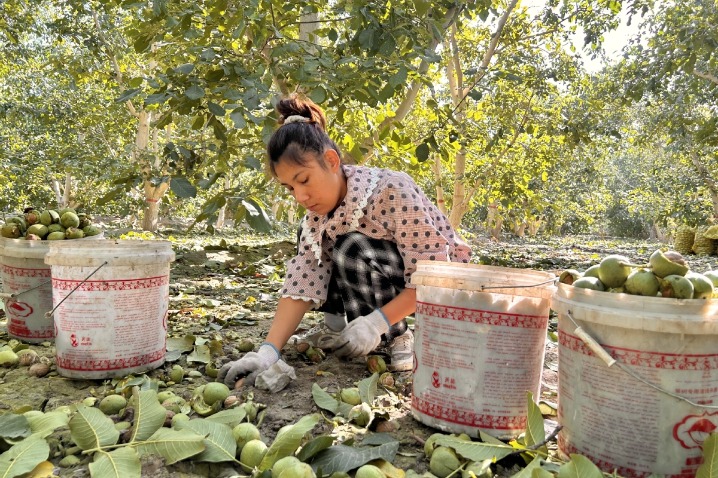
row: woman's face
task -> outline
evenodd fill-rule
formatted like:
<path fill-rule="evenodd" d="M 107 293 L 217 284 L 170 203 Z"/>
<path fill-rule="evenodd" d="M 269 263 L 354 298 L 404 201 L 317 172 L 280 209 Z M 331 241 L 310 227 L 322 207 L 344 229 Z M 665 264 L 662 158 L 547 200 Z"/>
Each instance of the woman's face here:
<path fill-rule="evenodd" d="M 274 169 L 275 174 L 279 182 L 288 189 L 298 203 L 308 210 L 320 215 L 325 215 L 336 209 L 346 194 L 346 179 L 342 171 L 340 159 L 336 151 L 329 149 L 323 155 L 325 165 L 320 164 L 320 156 L 313 153 L 306 153 L 306 165 L 300 165 L 280 158 Z"/>

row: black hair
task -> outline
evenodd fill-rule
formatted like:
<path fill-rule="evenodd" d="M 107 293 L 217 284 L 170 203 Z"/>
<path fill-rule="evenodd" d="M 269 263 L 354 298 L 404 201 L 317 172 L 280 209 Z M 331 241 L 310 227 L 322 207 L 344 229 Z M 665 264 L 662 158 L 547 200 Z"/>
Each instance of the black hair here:
<path fill-rule="evenodd" d="M 326 117 L 323 110 L 311 100 L 297 95 L 292 95 L 280 100 L 275 107 L 279 115 L 278 122 L 280 126 L 273 134 L 268 142 L 267 149 L 269 161 L 269 169 L 272 175 L 275 175 L 275 167 L 282 160 L 287 160 L 302 166 L 306 165 L 308 160 L 305 156 L 306 151 L 317 153 L 319 162 L 322 168 L 327 168 L 322 155 L 327 149 L 334 149 L 341 159 L 341 153 L 339 148 L 326 132 Z M 296 118 L 298 116 L 305 119 Z"/>

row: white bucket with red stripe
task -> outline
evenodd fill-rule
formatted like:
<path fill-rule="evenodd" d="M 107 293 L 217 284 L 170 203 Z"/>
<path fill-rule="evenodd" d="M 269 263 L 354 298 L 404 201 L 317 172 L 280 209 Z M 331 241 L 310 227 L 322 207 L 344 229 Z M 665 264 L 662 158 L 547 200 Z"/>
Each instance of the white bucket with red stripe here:
<path fill-rule="evenodd" d="M 549 315 L 550 298 L 554 289 L 554 274 L 539 271 L 432 261 L 419 261 L 412 279 L 417 291 L 412 408 L 413 415 L 423 423 L 443 431 L 466 434 L 476 437 L 482 432 L 504 439 L 514 438 L 525 430 L 527 419 L 526 391 L 531 391 L 537 401 L 539 396 Z"/>
<path fill-rule="evenodd" d="M 51 244 L 45 260 L 51 267 L 55 331 L 56 363 L 59 374 L 67 377 L 93 379 L 119 377 L 156 368 L 164 363 L 165 357 L 170 265 L 175 256 L 168 241 L 115 240 L 98 242 L 62 241 Z"/>
<path fill-rule="evenodd" d="M 559 421 L 563 427 L 558 437 L 559 451 L 565 456 L 578 453 L 588 457 L 604 471 L 631 478 L 659 475 L 685 478 L 694 477 L 702 459 L 702 443 L 709 434 L 718 430 L 718 300 L 684 300 L 593 291 L 559 284 L 551 304 L 558 313 L 559 339 Z"/>
<path fill-rule="evenodd" d="M 54 337 L 52 316 L 45 315 L 52 309 L 52 291 L 50 283 L 51 272 L 50 267 L 44 263 L 44 258 L 49 249 L 49 241 L 0 238 L 0 277 L 2 278 L 4 306 L 7 317 L 8 336 L 31 343 L 38 343 L 50 340 Z"/>

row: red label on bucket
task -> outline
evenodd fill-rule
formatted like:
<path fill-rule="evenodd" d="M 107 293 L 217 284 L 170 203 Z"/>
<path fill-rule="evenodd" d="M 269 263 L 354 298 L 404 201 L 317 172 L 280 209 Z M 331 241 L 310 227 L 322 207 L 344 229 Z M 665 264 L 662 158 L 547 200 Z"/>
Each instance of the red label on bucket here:
<path fill-rule="evenodd" d="M 526 391 L 538 392 L 543 358 L 548 315 L 535 315 L 459 307 L 417 301 L 416 342 L 415 348 L 417 368 L 414 373 L 414 392 L 412 398 L 412 411 L 424 415 L 426 423 L 455 431 L 449 424 L 461 425 L 463 431 L 476 433 L 478 429 L 501 436 L 510 436 L 524 430 L 526 423 Z M 519 297 L 513 305 L 523 300 Z"/>
<path fill-rule="evenodd" d="M 17 295 L 12 299 L 6 300 L 5 307 L 8 318 L 8 333 L 12 336 L 26 341 L 37 342 L 53 338 L 54 334 L 52 317 L 45 317 L 45 313 L 52 309 L 52 293 L 49 281 L 51 273 L 49 267 L 38 268 L 18 267 L 3 265 L 0 270 L 4 292 Z M 13 260 L 6 256 L 5 260 Z"/>
<path fill-rule="evenodd" d="M 559 315 L 559 421 L 563 426 L 558 442 L 560 451 L 565 455 L 580 453 L 589 458 L 604 471 L 617 473 L 628 478 L 641 478 L 656 474 L 677 478 L 693 477 L 702 461 L 701 450 L 702 441 L 718 427 L 718 412 L 710 412 L 661 392 L 616 366 L 609 368 L 577 337 L 563 329 L 565 320 Z M 646 350 L 602 344 L 603 348 L 620 363 L 630 368 L 634 374 L 668 392 L 685 398 L 696 404 L 710 405 L 718 403 L 718 353 L 676 353 L 675 350 L 695 350 L 693 338 L 686 336 L 673 342 L 665 341 L 665 334 L 656 334 L 664 343 L 645 332 L 640 344 L 664 345 L 665 351 Z"/>
<path fill-rule="evenodd" d="M 139 367 L 147 369 L 164 360 L 166 339 L 166 320 L 168 301 L 168 275 L 133 279 L 79 281 L 53 278 L 52 282 L 55 303 L 60 304 L 55 312 L 58 371 L 82 376 L 85 371 L 88 378 L 95 378 L 114 371 L 120 372 Z"/>

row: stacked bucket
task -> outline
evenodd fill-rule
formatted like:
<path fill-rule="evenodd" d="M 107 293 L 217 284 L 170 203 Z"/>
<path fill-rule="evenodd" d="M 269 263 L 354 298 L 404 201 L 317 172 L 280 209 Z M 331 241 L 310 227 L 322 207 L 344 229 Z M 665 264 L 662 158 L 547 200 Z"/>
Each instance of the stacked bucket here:
<path fill-rule="evenodd" d="M 66 377 L 92 379 L 118 377 L 157 368 L 164 363 L 169 292 L 169 270 L 174 254 L 168 241 L 101 240 L 35 241 L 3 238 L 0 242 L 0 269 L 3 287 L 3 297 L 10 336 L 31 343 L 55 340 L 57 372 Z"/>
<path fill-rule="evenodd" d="M 658 476 L 693 478 L 702 462 L 703 441 L 718 428 L 718 300 L 655 298 L 595 291 L 552 283 L 550 275 L 534 271 L 483 266 L 420 261 L 412 280 L 417 290 L 416 335 L 412 412 L 419 421 L 444 431 L 478 436 L 480 431 L 503 439 L 516 438 L 526 426 L 525 391 L 530 391 L 538 398 L 549 308 L 558 313 L 559 357 L 559 452 L 566 459 L 572 454 L 583 454 L 605 472 L 631 478 Z"/>

